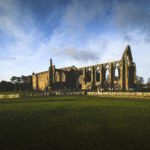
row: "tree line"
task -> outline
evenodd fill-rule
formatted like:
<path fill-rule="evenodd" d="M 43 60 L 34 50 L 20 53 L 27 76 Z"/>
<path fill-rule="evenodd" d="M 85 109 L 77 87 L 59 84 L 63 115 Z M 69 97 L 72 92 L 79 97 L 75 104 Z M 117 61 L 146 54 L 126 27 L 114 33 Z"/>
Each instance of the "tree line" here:
<path fill-rule="evenodd" d="M 22 75 L 21 77 L 13 76 L 11 77 L 10 81 L 1 81 L 0 84 L 0 91 L 31 91 L 32 89 L 32 76 L 24 76 Z M 135 90 L 142 91 L 150 91 L 150 79 L 149 77 L 146 83 L 144 83 L 144 78 L 139 76 L 137 76 L 136 79 L 136 83 L 135 88 L 136 86 Z"/>
<path fill-rule="evenodd" d="M 150 91 L 150 78 L 147 78 L 149 79 L 145 82 L 144 83 L 144 78 L 140 76 L 136 76 L 136 85 L 135 86 L 137 91 Z"/>
<path fill-rule="evenodd" d="M 28 91 L 32 90 L 32 76 L 23 76 L 19 77 L 15 76 L 12 76 L 10 80 L 11 81 L 4 81 L 4 80 L 0 82 L 0 91 Z"/>

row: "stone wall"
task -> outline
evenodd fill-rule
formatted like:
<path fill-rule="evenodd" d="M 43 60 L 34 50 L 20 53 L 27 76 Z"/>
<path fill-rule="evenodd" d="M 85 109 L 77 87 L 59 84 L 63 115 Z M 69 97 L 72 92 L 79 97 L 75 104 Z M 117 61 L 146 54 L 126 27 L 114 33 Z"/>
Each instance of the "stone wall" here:
<path fill-rule="evenodd" d="M 20 94 L 0 94 L 0 99 L 13 99 L 20 98 Z"/>
<path fill-rule="evenodd" d="M 65 95 L 82 95 L 84 94 L 80 91 L 78 92 L 74 92 L 64 91 L 59 91 L 54 93 L 56 94 L 54 95 L 60 95 L 64 96 Z"/>
<path fill-rule="evenodd" d="M 82 85 L 82 90 L 96 90 L 94 89 L 100 90 L 102 89 L 107 90 L 111 90 L 118 91 L 125 90 L 127 91 L 131 89 L 134 89 L 136 80 L 136 65 L 133 61 L 131 51 L 130 46 L 126 46 L 125 50 L 121 59 L 117 61 L 108 62 L 108 63 L 94 65 L 81 68 L 80 68 L 82 71 L 82 77 L 78 77 L 80 78 L 80 82 Z"/>
<path fill-rule="evenodd" d="M 48 76 L 48 72 L 41 72 L 43 73 L 39 73 L 37 79 L 38 77 L 38 90 L 42 91 L 45 90 L 46 87 L 48 87 L 48 79 L 49 81 Z"/>
<path fill-rule="evenodd" d="M 32 77 L 32 82 L 33 90 L 37 90 L 42 91 L 46 89 L 47 87 L 48 89 L 48 84 L 49 80 L 48 71 L 44 71 L 46 72 L 41 72 L 37 74 L 33 74 Z"/>
<path fill-rule="evenodd" d="M 33 76 L 32 74 L 32 86 L 33 90 L 37 90 L 37 82 L 36 77 L 38 77 L 34 74 Z"/>
<path fill-rule="evenodd" d="M 150 97 L 150 92 L 87 92 L 87 95 L 90 96 L 107 96 L 118 97 L 116 96 L 121 97 Z"/>
<path fill-rule="evenodd" d="M 134 89 L 135 88 L 136 78 L 136 66 L 134 62 L 133 61 L 131 50 L 129 44 L 125 49 L 121 59 L 117 61 L 107 62 L 109 63 L 97 64 L 92 66 L 88 66 L 80 68 L 76 68 L 75 66 L 68 67 L 57 69 L 52 63 L 52 59 L 50 59 L 50 66 L 48 71 L 43 72 L 35 74 L 32 75 L 32 85 L 34 90 L 43 91 L 47 89 L 50 91 L 62 89 L 68 89 L 85 90 L 89 91 L 90 90 L 100 91 L 105 90 L 105 91 L 109 90 L 120 91 L 129 91 Z"/>

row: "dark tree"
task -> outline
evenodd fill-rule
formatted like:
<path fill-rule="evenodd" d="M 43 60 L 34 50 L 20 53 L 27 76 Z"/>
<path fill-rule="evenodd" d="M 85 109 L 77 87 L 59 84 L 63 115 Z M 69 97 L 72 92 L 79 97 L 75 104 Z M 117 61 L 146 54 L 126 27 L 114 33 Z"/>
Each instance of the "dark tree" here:
<path fill-rule="evenodd" d="M 147 83 L 148 86 L 150 86 L 150 78 L 148 78 Z"/>
<path fill-rule="evenodd" d="M 21 78 L 20 77 L 12 76 L 10 80 L 11 80 L 12 83 L 16 84 L 21 83 Z"/>
<path fill-rule="evenodd" d="M 0 84 L 0 91 L 12 91 L 14 89 L 14 85 L 10 82 L 5 81 L 1 81 Z"/>
<path fill-rule="evenodd" d="M 32 76 L 23 76 L 23 75 L 20 77 L 12 76 L 10 80 L 12 81 L 10 82 L 14 85 L 14 89 L 12 90 L 20 90 L 27 91 L 32 90 Z"/>
<path fill-rule="evenodd" d="M 136 79 L 136 84 L 139 85 L 143 85 L 144 83 L 144 78 L 139 76 L 137 76 Z"/>

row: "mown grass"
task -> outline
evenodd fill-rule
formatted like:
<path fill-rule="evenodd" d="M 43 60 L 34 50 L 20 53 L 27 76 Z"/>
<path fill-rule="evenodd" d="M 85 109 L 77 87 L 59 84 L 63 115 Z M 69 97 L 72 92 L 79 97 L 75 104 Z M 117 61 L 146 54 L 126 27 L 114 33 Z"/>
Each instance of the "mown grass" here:
<path fill-rule="evenodd" d="M 12 150 L 27 150 L 35 149 L 33 150 L 43 149 L 41 150 L 48 149 L 53 150 L 57 149 L 66 150 L 132 150 L 150 150 L 150 100 L 139 99 L 107 98 L 80 96 L 53 96 L 51 97 L 33 97 L 26 98 L 19 100 L 0 100 L 0 149 L 5 150 L 5 149 Z"/>

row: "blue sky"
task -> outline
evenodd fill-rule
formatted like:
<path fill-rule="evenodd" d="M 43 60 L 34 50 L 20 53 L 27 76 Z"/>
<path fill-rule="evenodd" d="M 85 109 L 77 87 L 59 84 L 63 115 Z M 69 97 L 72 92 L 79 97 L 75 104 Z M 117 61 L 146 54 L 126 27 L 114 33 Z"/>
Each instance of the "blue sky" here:
<path fill-rule="evenodd" d="M 137 65 L 137 75 L 145 77 L 145 82 L 150 75 L 150 2 L 147 0 L 74 0 L 0 0 L 0 80 L 9 80 L 13 76 L 30 75 L 33 71 L 38 72 L 48 70 L 49 64 L 49 60 L 51 57 L 57 68 L 61 67 L 74 65 L 78 67 L 111 61 L 120 59 L 127 44 L 131 46 L 134 61 Z"/>

